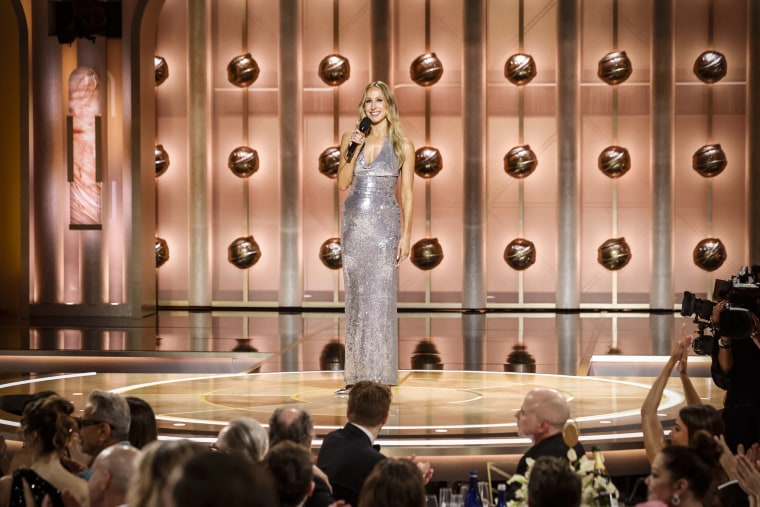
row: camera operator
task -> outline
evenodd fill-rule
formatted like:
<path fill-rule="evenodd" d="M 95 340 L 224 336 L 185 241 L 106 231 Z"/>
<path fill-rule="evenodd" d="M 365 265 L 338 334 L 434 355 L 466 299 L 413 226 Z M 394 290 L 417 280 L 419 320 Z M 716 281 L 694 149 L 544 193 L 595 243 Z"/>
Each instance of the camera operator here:
<path fill-rule="evenodd" d="M 714 336 L 715 340 L 712 353 L 711 375 L 716 385 L 726 391 L 724 402 L 723 416 L 726 432 L 726 440 L 732 452 L 736 453 L 738 444 L 742 444 L 748 449 L 753 443 L 760 442 L 760 321 L 755 313 L 751 313 L 753 327 L 748 338 L 739 338 L 721 335 L 719 323 L 720 313 L 728 306 L 728 301 L 724 300 L 715 305 L 712 315 L 712 320 L 716 327 Z"/>

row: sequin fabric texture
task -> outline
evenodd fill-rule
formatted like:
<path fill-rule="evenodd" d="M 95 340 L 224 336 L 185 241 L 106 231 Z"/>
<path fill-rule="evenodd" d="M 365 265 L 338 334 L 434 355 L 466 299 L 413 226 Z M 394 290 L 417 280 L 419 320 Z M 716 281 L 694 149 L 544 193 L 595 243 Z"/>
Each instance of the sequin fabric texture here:
<path fill-rule="evenodd" d="M 345 382 L 350 385 L 365 379 L 389 385 L 398 384 L 397 300 L 398 272 L 396 257 L 400 234 L 400 210 L 394 191 L 398 178 L 399 166 L 390 141 L 386 138 L 380 152 L 371 164 L 367 164 L 362 150 L 357 157 L 353 179 L 342 209 L 341 239 L 345 296 L 346 327 L 345 334 Z"/>
<path fill-rule="evenodd" d="M 53 507 L 64 507 L 59 491 L 54 486 L 30 469 L 19 469 L 14 472 L 11 488 L 11 495 L 9 507 L 27 507 L 24 492 L 24 481 L 28 484 L 35 502 L 35 506 L 40 506 L 45 496 L 49 495 L 52 501 Z"/>

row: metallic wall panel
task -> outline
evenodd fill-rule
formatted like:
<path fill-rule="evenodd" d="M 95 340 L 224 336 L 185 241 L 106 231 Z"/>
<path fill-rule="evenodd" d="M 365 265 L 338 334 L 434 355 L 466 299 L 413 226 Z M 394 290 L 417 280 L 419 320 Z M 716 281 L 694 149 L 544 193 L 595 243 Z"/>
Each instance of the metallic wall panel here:
<path fill-rule="evenodd" d="M 651 153 L 652 225 L 652 241 L 650 307 L 654 309 L 672 309 L 674 293 L 673 278 L 673 179 L 674 163 L 673 159 L 674 147 L 674 87 L 675 83 L 674 68 L 674 6 L 671 0 L 653 1 L 652 20 L 652 52 L 651 59 L 652 71 L 651 94 L 652 149 Z"/>
<path fill-rule="evenodd" d="M 281 197 L 280 218 L 280 276 L 279 299 L 280 305 L 290 307 L 301 306 L 303 298 L 303 268 L 302 177 L 303 113 L 302 42 L 302 9 L 301 0 L 280 0 L 280 50 L 279 54 L 280 160 Z"/>
<path fill-rule="evenodd" d="M 485 188 L 486 130 L 486 117 L 485 26 L 486 5 L 484 0 L 475 0 L 463 3 L 464 35 L 464 61 L 468 64 L 463 67 L 463 106 L 464 200 L 464 237 L 462 307 L 466 309 L 486 308 L 485 262 L 485 218 L 486 192 Z"/>
<path fill-rule="evenodd" d="M 556 307 L 562 309 L 579 308 L 580 298 L 579 250 L 580 249 L 579 216 L 579 185 L 580 169 L 579 138 L 580 134 L 579 117 L 579 99 L 580 77 L 578 56 L 580 48 L 580 2 L 576 0 L 560 0 L 557 6 L 558 54 L 557 71 L 557 120 L 558 176 L 557 226 L 558 230 Z"/>
<path fill-rule="evenodd" d="M 62 132 L 64 125 L 62 97 L 61 58 L 60 46 L 56 38 L 48 36 L 46 30 L 32 30 L 32 49 L 31 53 L 32 71 L 32 123 L 35 127 L 32 132 L 32 146 L 36 147 L 33 161 L 32 176 L 33 186 L 32 190 L 34 259 L 33 270 L 33 300 L 38 303 L 60 303 L 62 292 L 63 223 L 66 215 L 61 212 L 66 203 L 64 199 L 65 171 L 61 170 L 64 153 Z M 48 0 L 38 0 L 32 3 L 32 26 L 48 27 Z"/>
<path fill-rule="evenodd" d="M 390 0 L 371 0 L 371 69 L 370 82 L 380 80 L 391 84 L 392 32 L 392 16 Z"/>
<path fill-rule="evenodd" d="M 189 208 L 189 290 L 188 301 L 191 306 L 209 306 L 212 300 L 211 291 L 210 243 L 211 233 L 211 183 L 210 144 L 213 133 L 213 125 L 211 119 L 210 76 L 211 66 L 209 61 L 210 35 L 210 7 L 207 0 L 189 0 L 188 5 L 188 108 L 189 193 L 192 204 Z M 182 248 L 181 244 L 174 247 Z"/>

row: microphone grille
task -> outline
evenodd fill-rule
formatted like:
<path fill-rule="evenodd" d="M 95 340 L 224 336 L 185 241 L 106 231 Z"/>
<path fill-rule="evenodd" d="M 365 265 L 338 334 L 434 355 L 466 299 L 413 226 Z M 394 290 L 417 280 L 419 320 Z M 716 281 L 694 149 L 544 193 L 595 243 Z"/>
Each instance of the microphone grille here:
<path fill-rule="evenodd" d="M 361 121 L 359 126 L 359 130 L 363 133 L 365 134 L 370 130 L 372 121 L 369 117 L 364 117 Z"/>

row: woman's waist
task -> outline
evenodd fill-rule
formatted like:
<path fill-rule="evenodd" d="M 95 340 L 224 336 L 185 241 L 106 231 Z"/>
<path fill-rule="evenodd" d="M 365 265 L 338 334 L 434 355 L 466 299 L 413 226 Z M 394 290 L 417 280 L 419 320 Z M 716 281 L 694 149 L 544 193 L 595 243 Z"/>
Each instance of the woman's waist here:
<path fill-rule="evenodd" d="M 355 187 L 387 187 L 394 188 L 398 179 L 397 175 L 355 172 L 352 184 Z"/>

